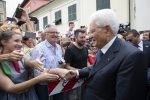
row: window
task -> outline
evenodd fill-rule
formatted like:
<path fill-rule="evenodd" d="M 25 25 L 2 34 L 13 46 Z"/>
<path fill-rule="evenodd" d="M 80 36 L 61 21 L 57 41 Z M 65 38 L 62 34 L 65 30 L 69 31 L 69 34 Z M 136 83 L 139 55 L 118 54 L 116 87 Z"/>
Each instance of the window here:
<path fill-rule="evenodd" d="M 55 25 L 57 25 L 61 24 L 61 10 L 56 12 L 55 13 L 55 22 L 54 20 Z"/>
<path fill-rule="evenodd" d="M 110 0 L 96 0 L 96 9 L 98 10 L 108 8 L 110 8 Z"/>
<path fill-rule="evenodd" d="M 27 32 L 28 30 L 28 26 L 26 24 L 25 29 Z"/>
<path fill-rule="evenodd" d="M 68 7 L 68 20 L 69 22 L 75 20 L 76 20 L 76 4 L 73 5 Z"/>
<path fill-rule="evenodd" d="M 40 30 L 39 29 L 39 21 L 38 19 L 36 26 L 36 31 Z"/>
<path fill-rule="evenodd" d="M 3 13 L 0 13 L 0 22 L 4 21 L 3 20 Z"/>
<path fill-rule="evenodd" d="M 30 12 L 30 8 L 27 9 L 28 15 Z"/>
<path fill-rule="evenodd" d="M 47 23 L 47 16 L 43 18 L 43 28 L 44 28 L 46 24 L 47 26 L 48 21 Z"/>
<path fill-rule="evenodd" d="M 0 11 L 3 11 L 3 5 L 4 4 L 0 3 Z"/>

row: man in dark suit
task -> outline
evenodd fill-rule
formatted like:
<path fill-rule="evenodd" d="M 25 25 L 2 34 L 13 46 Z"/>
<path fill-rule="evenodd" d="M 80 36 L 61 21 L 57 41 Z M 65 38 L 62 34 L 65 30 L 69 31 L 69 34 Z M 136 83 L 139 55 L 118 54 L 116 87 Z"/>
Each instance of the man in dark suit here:
<path fill-rule="evenodd" d="M 77 75 L 78 78 L 87 78 L 87 86 L 84 98 L 84 100 L 144 100 L 146 99 L 147 79 L 147 60 L 145 56 L 145 54 L 135 47 L 126 43 L 118 38 L 117 37 L 117 33 L 119 26 L 119 24 L 117 16 L 113 10 L 109 9 L 104 9 L 98 11 L 91 15 L 90 20 L 90 31 L 92 34 L 94 45 L 99 48 L 99 52 L 97 55 L 94 65 L 89 68 L 85 68 L 80 70 L 72 71 L 69 72 L 73 75 Z"/>
<path fill-rule="evenodd" d="M 129 31 L 128 31 L 126 35 L 126 40 L 132 43 L 139 49 L 144 52 L 147 58 L 148 62 L 148 68 L 150 68 L 150 42 L 146 41 L 142 41 L 140 38 L 140 35 L 137 30 L 133 29 Z"/>
<path fill-rule="evenodd" d="M 140 34 L 136 31 L 138 30 L 133 29 L 129 31 L 128 31 L 126 35 L 126 40 L 134 44 L 134 46 L 135 46 L 142 51 L 143 51 L 147 58 L 148 64 L 147 62 L 148 68 L 148 84 L 150 85 L 150 42 L 146 41 L 142 41 L 140 38 Z M 147 100 L 150 100 L 150 86 L 149 89 L 148 92 L 149 90 Z"/>

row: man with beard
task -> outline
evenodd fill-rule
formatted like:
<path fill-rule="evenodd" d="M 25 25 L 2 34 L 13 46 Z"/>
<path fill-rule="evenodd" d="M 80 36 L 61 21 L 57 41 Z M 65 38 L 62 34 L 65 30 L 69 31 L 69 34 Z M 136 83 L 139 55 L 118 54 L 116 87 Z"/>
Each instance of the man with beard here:
<path fill-rule="evenodd" d="M 75 40 L 76 40 L 74 44 L 73 43 L 70 47 L 69 46 L 66 50 L 64 58 L 66 63 L 66 68 L 70 70 L 74 70 L 81 69 L 87 66 L 87 62 L 88 52 L 86 48 L 84 47 L 86 34 L 84 33 L 86 32 L 81 29 L 77 29 L 74 34 L 75 36 Z M 82 95 L 81 92 L 82 94 L 84 89 L 82 87 L 82 93 L 80 90 L 81 88 L 78 88 L 76 89 L 71 90 L 67 93 L 69 94 L 68 99 L 71 100 L 79 100 L 81 99 L 77 98 L 81 96 L 77 96 L 77 93 Z"/>

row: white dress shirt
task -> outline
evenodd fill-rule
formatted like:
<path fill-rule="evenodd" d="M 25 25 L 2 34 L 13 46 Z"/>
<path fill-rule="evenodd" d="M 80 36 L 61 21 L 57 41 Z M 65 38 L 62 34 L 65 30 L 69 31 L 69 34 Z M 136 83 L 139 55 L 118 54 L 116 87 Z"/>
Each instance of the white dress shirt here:
<path fill-rule="evenodd" d="M 114 42 L 116 38 L 116 35 L 112 40 L 107 43 L 101 50 L 104 55 L 110 47 Z M 77 74 L 77 79 L 79 76 L 79 72 L 80 71 L 76 70 Z"/>
<path fill-rule="evenodd" d="M 141 41 L 138 45 L 140 46 L 138 47 L 142 52 L 143 50 L 143 41 L 141 39 Z"/>

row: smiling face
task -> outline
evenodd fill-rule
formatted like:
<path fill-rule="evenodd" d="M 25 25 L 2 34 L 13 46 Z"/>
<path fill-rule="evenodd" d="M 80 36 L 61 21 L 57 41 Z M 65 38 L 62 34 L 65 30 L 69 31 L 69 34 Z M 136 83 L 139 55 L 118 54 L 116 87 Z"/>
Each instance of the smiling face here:
<path fill-rule="evenodd" d="M 76 37 L 76 42 L 79 46 L 83 46 L 85 43 L 85 38 L 86 34 L 84 33 L 79 32 L 77 36 Z"/>
<path fill-rule="evenodd" d="M 90 48 L 93 53 L 97 53 L 98 49 L 98 48 L 93 45 L 93 42 L 90 47 Z"/>
<path fill-rule="evenodd" d="M 144 34 L 143 32 L 143 40 L 149 40 L 149 32 L 145 32 Z"/>
<path fill-rule="evenodd" d="M 21 34 L 17 33 L 10 31 L 12 32 L 8 31 L 8 33 L 2 33 L 2 34 L 6 34 L 8 35 L 4 35 L 2 36 L 1 34 L 1 39 L 1 43 L 3 47 L 3 52 L 5 53 L 9 53 L 15 50 L 21 50 L 22 46 L 22 42 L 21 44 L 22 38 Z"/>
<path fill-rule="evenodd" d="M 52 44 L 52 45 L 58 41 L 58 32 L 56 28 L 57 27 L 48 27 L 48 29 L 47 27 L 45 31 L 46 35 L 46 38 L 48 42 Z"/>
<path fill-rule="evenodd" d="M 92 35 L 93 41 L 93 45 L 98 48 L 100 49 L 104 47 L 110 40 L 109 41 L 110 32 L 106 29 L 108 28 L 102 27 L 98 27 L 95 21 L 92 21 L 90 24 L 90 32 Z"/>

